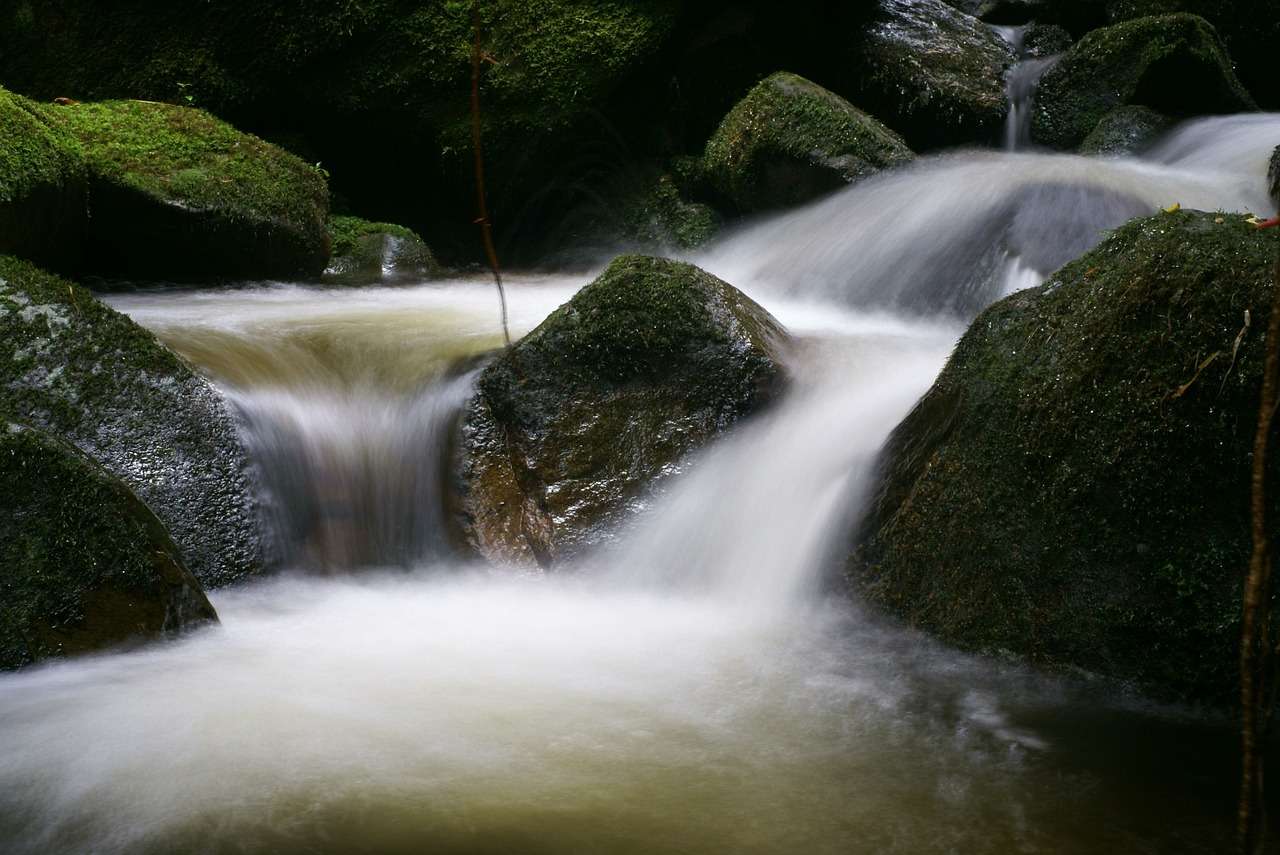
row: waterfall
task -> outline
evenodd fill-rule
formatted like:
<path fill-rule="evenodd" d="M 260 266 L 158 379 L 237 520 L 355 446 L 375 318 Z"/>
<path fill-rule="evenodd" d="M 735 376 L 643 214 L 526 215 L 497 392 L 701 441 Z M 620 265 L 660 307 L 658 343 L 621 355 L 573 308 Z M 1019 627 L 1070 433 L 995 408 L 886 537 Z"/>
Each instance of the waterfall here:
<path fill-rule="evenodd" d="M 865 612 L 822 586 L 866 492 L 868 467 L 888 432 L 935 376 L 966 321 L 993 298 L 1036 282 L 1126 218 L 1170 205 L 1273 213 L 1264 178 L 1280 117 L 1262 115 L 1187 123 L 1142 158 L 1105 160 L 1027 152 L 968 152 L 926 157 L 792 212 L 756 220 L 691 259 L 740 288 L 775 314 L 795 335 L 794 387 L 773 410 L 745 423 L 702 452 L 606 545 L 557 576 L 463 562 L 441 549 L 436 481 L 444 426 L 471 388 L 462 364 L 502 342 L 490 284 L 473 278 L 351 290 L 271 284 L 228 290 L 135 292 L 108 298 L 213 378 L 244 413 L 247 435 L 262 464 L 288 572 L 210 594 L 223 623 L 169 643 L 0 674 L 0 851 L 17 855 L 187 855 L 191 853 L 811 853 L 1216 852 L 1233 831 L 1235 734 L 1229 724 L 957 653 Z M 526 333 L 591 277 L 508 275 L 512 332 Z"/>
<path fill-rule="evenodd" d="M 1019 151 L 1027 149 L 1031 144 L 1031 121 L 1035 95 L 1039 80 L 1060 58 L 1060 54 L 1043 57 L 1030 57 L 1025 54 L 1025 27 L 996 26 L 992 28 L 1012 45 L 1019 55 L 1019 60 L 1010 68 L 1006 80 L 1006 93 L 1009 106 L 1003 136 L 1003 147 L 1005 151 Z"/>

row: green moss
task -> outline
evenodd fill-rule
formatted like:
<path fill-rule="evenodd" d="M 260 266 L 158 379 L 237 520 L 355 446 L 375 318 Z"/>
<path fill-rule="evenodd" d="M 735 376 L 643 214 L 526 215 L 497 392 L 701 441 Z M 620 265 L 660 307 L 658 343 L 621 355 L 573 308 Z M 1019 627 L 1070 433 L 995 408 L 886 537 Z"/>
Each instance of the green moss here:
<path fill-rule="evenodd" d="M 514 544 L 521 541 L 544 564 L 599 535 L 601 523 L 617 520 L 629 505 L 678 468 L 684 456 L 707 439 L 768 402 L 785 384 L 778 356 L 786 333 L 768 313 L 720 280 L 691 265 L 638 255 L 625 255 L 483 371 L 465 426 L 463 478 L 473 533 L 488 557 L 520 557 Z"/>
<path fill-rule="evenodd" d="M 1040 79 L 1033 119 L 1033 137 L 1041 143 L 1062 148 L 1076 148 L 1105 116 L 1123 105 L 1139 104 L 1176 116 L 1236 112 L 1255 109 L 1253 100 L 1236 78 L 1231 59 L 1217 32 L 1203 19 L 1189 14 L 1173 14 L 1128 21 L 1090 32 Z"/>
<path fill-rule="evenodd" d="M 33 102 L 0 88 L 0 206 L 30 194 L 37 187 L 59 187 L 84 181 L 85 165 L 75 139 L 57 123 L 51 121 Z"/>
<path fill-rule="evenodd" d="M 244 459 L 226 403 L 189 366 L 136 323 L 99 302 L 83 287 L 18 259 L 0 256 L 0 418 L 30 424 L 78 444 L 129 484 L 162 518 L 182 546 L 187 561 L 208 585 L 220 584 L 261 569 L 263 559 Z"/>
<path fill-rule="evenodd" d="M 869 526 L 863 577 L 871 598 L 925 628 L 973 650 L 1013 650 L 1034 660 L 1129 680 L 1156 692 L 1221 701 L 1232 697 L 1237 681 L 1240 585 L 1249 562 L 1248 483 L 1266 321 L 1270 308 L 1275 237 L 1234 215 L 1179 211 L 1131 221 L 1082 258 L 1063 267 L 1044 285 L 997 302 L 974 321 L 926 399 L 895 433 L 892 458 L 901 461 Z"/>
<path fill-rule="evenodd" d="M 92 174 L 103 180 L 124 185 L 153 198 L 199 209 L 220 209 L 230 217 L 307 223 L 322 222 L 327 209 L 327 190 L 323 178 L 301 159 L 237 129 L 199 109 L 142 101 L 114 101 L 43 109 L 49 120 L 64 125 L 80 142 Z"/>
<path fill-rule="evenodd" d="M 179 628 L 190 622 L 217 618 L 162 525 L 124 486 L 71 446 L 31 429 L 0 420 L 0 668 L 12 668 L 50 656 L 78 653 Z"/>
<path fill-rule="evenodd" d="M 897 135 L 838 96 L 797 75 L 779 71 L 758 84 L 728 114 L 707 143 L 704 159 L 707 174 L 716 187 L 748 211 L 807 201 L 823 192 L 913 158 L 913 153 Z"/>

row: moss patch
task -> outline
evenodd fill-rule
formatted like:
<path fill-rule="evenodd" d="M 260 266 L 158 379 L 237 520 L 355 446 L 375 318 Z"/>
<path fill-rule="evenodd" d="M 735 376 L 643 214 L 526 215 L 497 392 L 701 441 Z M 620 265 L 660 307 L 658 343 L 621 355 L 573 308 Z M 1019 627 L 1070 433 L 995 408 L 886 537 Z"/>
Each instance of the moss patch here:
<path fill-rule="evenodd" d="M 0 255 L 0 417 L 37 426 L 75 443 L 123 480 L 159 514 L 180 545 L 189 564 L 206 585 L 222 584 L 262 568 L 263 557 L 247 463 L 228 407 L 211 385 L 140 326 L 96 300 L 86 289 L 25 262 Z"/>
<path fill-rule="evenodd" d="M 743 209 L 749 211 L 797 205 L 890 166 L 905 163 L 915 156 L 897 135 L 843 99 L 800 76 L 780 71 L 761 82 L 728 114 L 707 143 L 704 159 L 707 174 L 714 185 Z"/>
<path fill-rule="evenodd" d="M 75 138 L 58 123 L 50 120 L 35 103 L 0 88 L 0 253 L 16 254 L 46 263 L 62 262 L 69 267 L 78 259 L 87 221 L 87 175 L 85 162 Z"/>
<path fill-rule="evenodd" d="M 0 420 L 0 668 L 12 668 L 48 657 L 91 651 L 132 640 L 151 637 L 217 618 L 160 521 L 122 484 L 73 447 L 44 433 Z"/>
<path fill-rule="evenodd" d="M 467 415 L 462 438 L 462 526 L 471 544 L 489 558 L 531 559 L 548 566 L 601 535 L 605 524 L 615 522 L 660 479 L 675 472 L 688 452 L 774 398 L 785 382 L 779 357 L 786 335 L 772 316 L 725 283 L 689 264 L 626 254 L 484 371 Z"/>
<path fill-rule="evenodd" d="M 257 275 L 261 278 L 318 275 L 328 257 L 328 190 L 320 174 L 296 156 L 236 129 L 201 110 L 153 102 L 115 101 L 42 108 L 49 121 L 63 125 L 79 140 L 91 177 L 91 205 L 95 214 L 89 263 L 96 273 L 158 275 L 163 278 L 231 278 Z M 200 276 L 202 263 L 212 268 Z M 165 264 L 174 274 L 165 277 Z"/>
<path fill-rule="evenodd" d="M 1276 235 L 1254 228 L 1240 216 L 1181 211 L 1132 221 L 1038 288 L 1014 294 L 977 317 L 932 389 L 891 438 L 885 490 L 851 565 L 869 598 L 917 625 L 970 649 L 1014 652 L 1033 660 L 1133 682 L 1161 694 L 1230 701 L 1237 689 L 1241 581 L 1249 563 L 1249 464 L 1260 384 L 1264 329 L 1270 308 Z"/>
<path fill-rule="evenodd" d="M 329 229 L 332 242 L 332 254 L 325 274 L 339 276 L 364 276 L 379 280 L 386 276 L 421 276 L 435 274 L 439 269 L 430 249 L 418 234 L 406 227 L 386 222 L 373 222 L 352 216 L 330 216 Z"/>
<path fill-rule="evenodd" d="M 1141 104 L 1166 114 L 1187 116 L 1255 110 L 1254 102 L 1236 78 L 1231 60 L 1220 37 L 1204 19 L 1189 14 L 1171 14 L 1128 21 L 1090 32 L 1040 79 L 1033 117 L 1033 138 L 1041 144 L 1074 150 L 1106 115 L 1124 105 Z"/>

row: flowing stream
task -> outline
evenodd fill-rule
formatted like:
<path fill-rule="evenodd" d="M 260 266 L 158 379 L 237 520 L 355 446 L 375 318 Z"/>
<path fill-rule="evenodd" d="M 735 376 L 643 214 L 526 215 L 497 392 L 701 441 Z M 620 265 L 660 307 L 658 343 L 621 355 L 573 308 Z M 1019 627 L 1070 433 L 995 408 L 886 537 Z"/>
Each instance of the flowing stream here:
<path fill-rule="evenodd" d="M 829 585 L 882 439 L 932 381 L 969 317 L 993 298 L 1036 282 L 1126 218 L 1169 205 L 1273 213 L 1265 192 L 1266 161 L 1280 136 L 1280 116 L 1246 116 L 1189 124 L 1140 160 L 1094 160 L 1057 154 L 974 152 L 927 158 L 787 214 L 755 222 L 692 259 L 761 301 L 796 335 L 795 388 L 770 414 L 745 424 L 698 456 L 641 514 L 579 565 L 555 575 L 462 563 L 445 548 L 437 489 L 443 436 L 474 375 L 458 365 L 499 345 L 496 298 L 485 279 L 346 289 L 266 284 L 235 289 L 138 291 L 109 299 L 214 378 L 245 416 L 247 442 L 261 462 L 272 535 L 287 570 L 271 578 L 210 593 L 223 622 L 169 644 L 41 666 L 0 677 L 0 851 L 8 853 L 784 853 L 1220 853 L 1233 844 L 1237 738 L 1227 718 L 1152 704 L 1107 687 L 959 654 L 868 612 Z M 527 332 L 591 276 L 511 276 L 512 332 Z"/>

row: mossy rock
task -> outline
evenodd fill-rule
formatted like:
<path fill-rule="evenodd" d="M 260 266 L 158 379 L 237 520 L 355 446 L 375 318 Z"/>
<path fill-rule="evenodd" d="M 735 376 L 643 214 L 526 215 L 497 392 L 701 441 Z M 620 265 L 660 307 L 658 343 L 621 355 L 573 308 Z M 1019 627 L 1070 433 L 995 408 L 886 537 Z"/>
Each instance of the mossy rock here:
<path fill-rule="evenodd" d="M 1086 255 L 1064 266 L 1042 285 L 996 302 L 973 322 L 933 387 L 888 440 L 883 484 L 848 563 L 852 580 L 865 597 L 911 624 L 965 648 L 1025 659 L 1133 684 L 1158 695 L 1228 703 L 1238 695 L 1241 589 L 1250 560 L 1250 460 L 1257 415 L 1267 318 L 1272 300 L 1276 236 L 1239 216 L 1182 210 L 1129 221 Z M 1280 477 L 1280 459 L 1272 455 L 1271 478 Z"/>
<path fill-rule="evenodd" d="M 692 265 L 640 255 L 623 255 L 538 327 L 493 361 L 481 374 L 461 430 L 458 507 L 459 529 L 470 547 L 486 558 L 552 565 L 599 538 L 649 494 L 660 480 L 678 471 L 690 453 L 775 398 L 786 382 L 782 358 L 788 335 L 766 311 L 726 283 Z"/>
<path fill-rule="evenodd" d="M 89 168 L 91 220 L 84 267 L 88 273 L 110 277 L 175 281 L 208 281 L 258 279 L 301 279 L 319 276 L 329 259 L 327 187 L 321 175 L 301 159 L 194 108 L 138 100 L 44 107 L 49 120 L 65 126 L 79 141 Z"/>
<path fill-rule="evenodd" d="M 1220 0 L 1106 0 L 1105 6 L 1110 24 L 1139 18 L 1180 12 L 1198 15 L 1208 21 L 1222 38 L 1235 64 L 1235 71 L 1244 86 L 1265 110 L 1280 109 L 1280 93 L 1274 82 L 1274 66 L 1275 46 L 1280 40 L 1280 18 L 1273 0 L 1235 0 L 1226 4 Z"/>
<path fill-rule="evenodd" d="M 937 0 L 880 0 L 881 12 L 866 28 L 859 41 L 863 90 L 854 100 L 904 137 L 918 151 L 974 142 L 984 143 L 998 138 L 1008 110 L 1004 79 L 1017 58 L 1013 47 L 984 23 Z"/>
<path fill-rule="evenodd" d="M 835 94 L 795 74 L 780 71 L 762 81 L 730 111 L 707 143 L 703 161 L 710 182 L 745 212 L 797 206 L 890 166 L 906 163 L 915 156 L 903 140 L 879 122 Z"/>
<path fill-rule="evenodd" d="M 426 278 L 438 274 L 441 270 L 430 249 L 418 234 L 406 227 L 391 223 L 373 222 L 355 216 L 335 215 L 329 218 L 329 230 L 332 241 L 332 253 L 325 272 L 326 276 L 367 281 L 408 278 Z"/>
<path fill-rule="evenodd" d="M 1185 13 L 1137 19 L 1096 30 L 1082 39 L 1040 79 L 1033 115 L 1032 136 L 1037 143 L 1061 149 L 1075 150 L 1106 115 L 1124 105 L 1143 105 L 1170 116 L 1187 116 L 1232 113 L 1256 109 L 1254 101 L 1236 78 L 1231 59 L 1220 37 L 1204 19 Z"/>
<path fill-rule="evenodd" d="M 0 416 L 39 427 L 74 443 L 126 483 L 164 521 L 193 571 L 206 587 L 214 587 L 261 570 L 264 562 L 252 468 L 239 441 L 236 423 L 227 403 L 210 383 L 133 321 L 99 302 L 84 288 L 17 259 L 0 256 Z"/>
<path fill-rule="evenodd" d="M 52 121 L 31 101 L 0 88 L 0 253 L 28 258 L 45 265 L 70 271 L 79 259 L 88 221 L 87 176 L 85 162 L 75 138 L 58 123 Z"/>
<path fill-rule="evenodd" d="M 125 485 L 73 446 L 40 431 L 0 419 L 0 581 L 0 669 L 10 669 L 55 656 L 77 654 L 154 638 L 217 619 L 215 612 L 161 522 Z"/>
<path fill-rule="evenodd" d="M 1175 125 L 1175 121 L 1149 107 L 1134 105 L 1119 108 L 1104 116 L 1080 145 L 1079 153 L 1087 155 L 1125 156 L 1137 153 Z"/>

